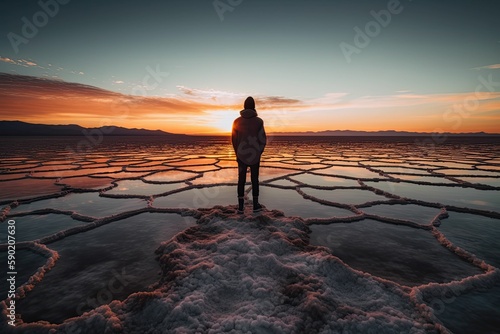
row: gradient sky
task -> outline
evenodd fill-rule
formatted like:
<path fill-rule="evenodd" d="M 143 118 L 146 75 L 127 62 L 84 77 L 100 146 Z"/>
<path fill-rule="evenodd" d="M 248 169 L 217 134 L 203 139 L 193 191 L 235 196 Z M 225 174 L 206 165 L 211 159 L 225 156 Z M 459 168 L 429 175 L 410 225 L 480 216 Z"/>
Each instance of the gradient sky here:
<path fill-rule="evenodd" d="M 299 0 L 260 1 L 256 0 L 176 1 L 60 0 L 57 11 L 44 22 L 43 8 L 38 1 L 14 0 L 0 3 L 0 119 L 52 124 L 76 123 L 85 126 L 115 125 L 163 130 L 178 133 L 202 134 L 227 132 L 247 95 L 256 97 L 258 111 L 270 132 L 347 129 L 356 130 L 398 130 L 436 132 L 500 132 L 500 1 L 406 0 L 397 1 Z M 40 25 L 36 34 L 23 28 L 28 20 L 32 24 L 35 18 Z M 364 32 L 369 27 L 369 43 L 359 38 L 356 45 L 356 28 Z M 372 13 L 387 13 L 388 8 L 393 10 L 390 19 L 382 14 L 384 26 L 377 22 Z M 340 45 L 358 48 L 347 58 Z M 17 37 L 27 38 L 16 46 L 10 41 Z M 52 9 L 55 0 L 40 0 Z"/>

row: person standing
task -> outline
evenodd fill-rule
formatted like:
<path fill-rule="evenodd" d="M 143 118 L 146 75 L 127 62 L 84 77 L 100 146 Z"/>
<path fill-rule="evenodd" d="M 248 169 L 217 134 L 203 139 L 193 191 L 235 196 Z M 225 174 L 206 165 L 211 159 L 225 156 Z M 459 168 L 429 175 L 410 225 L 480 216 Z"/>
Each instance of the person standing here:
<path fill-rule="evenodd" d="M 250 168 L 251 174 L 252 193 L 253 199 L 253 211 L 258 212 L 262 210 L 262 206 L 259 202 L 259 175 L 260 159 L 266 145 L 267 140 L 263 120 L 257 114 L 255 107 L 255 102 L 252 97 L 248 97 L 244 103 L 244 109 L 240 111 L 240 116 L 233 122 L 232 133 L 232 144 L 236 155 L 236 159 L 238 163 L 238 184 L 237 188 L 238 204 L 238 212 L 243 214 L 244 206 L 244 189 L 246 181 L 246 177 L 247 169 Z"/>

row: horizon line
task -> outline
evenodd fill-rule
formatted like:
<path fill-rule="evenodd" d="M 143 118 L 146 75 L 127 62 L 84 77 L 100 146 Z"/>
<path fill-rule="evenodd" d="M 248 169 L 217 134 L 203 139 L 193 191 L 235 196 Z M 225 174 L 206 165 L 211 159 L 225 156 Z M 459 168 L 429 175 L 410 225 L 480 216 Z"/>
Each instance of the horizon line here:
<path fill-rule="evenodd" d="M 329 129 L 325 130 L 320 130 L 316 131 L 312 130 L 302 131 L 292 131 L 288 132 L 284 131 L 271 131 L 267 132 L 267 135 L 281 136 L 336 136 L 328 133 L 338 133 L 342 136 L 363 136 L 373 134 L 381 135 L 385 133 L 392 133 L 388 136 L 443 135 L 452 135 L 457 136 L 462 135 L 467 136 L 475 135 L 496 136 L 500 136 L 500 133 L 480 131 L 466 132 L 454 132 L 420 131 L 398 130 L 391 129 L 385 130 L 365 130 L 339 129 L 332 130 Z M 164 134 L 152 135 L 154 134 L 120 135 L 113 135 L 112 133 L 106 134 L 112 136 L 161 136 L 165 134 L 184 136 L 230 136 L 232 132 L 219 132 L 197 133 L 190 134 L 182 133 L 174 133 L 158 129 L 139 128 L 110 125 L 98 127 L 87 127 L 74 123 L 61 124 L 33 123 L 16 120 L 0 120 L 0 123 L 15 122 L 31 125 L 46 126 L 75 126 L 80 127 L 83 129 L 102 129 L 108 127 L 113 127 L 121 129 L 155 132 L 161 132 Z M 24 135 L 3 135 L 11 137 Z M 54 134 L 54 136 L 66 136 L 62 135 Z"/>

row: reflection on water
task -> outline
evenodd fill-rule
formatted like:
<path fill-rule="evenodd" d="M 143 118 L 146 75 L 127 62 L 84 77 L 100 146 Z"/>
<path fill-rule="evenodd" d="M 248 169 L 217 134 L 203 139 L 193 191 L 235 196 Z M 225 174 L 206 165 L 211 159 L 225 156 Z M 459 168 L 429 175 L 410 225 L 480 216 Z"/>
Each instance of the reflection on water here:
<path fill-rule="evenodd" d="M 367 202 L 388 200 L 386 197 L 374 194 L 373 192 L 365 190 L 349 189 L 340 189 L 330 190 L 314 189 L 304 188 L 303 191 L 308 195 L 313 196 L 313 197 L 331 202 L 349 204 L 362 204 Z"/>
<path fill-rule="evenodd" d="M 329 168 L 318 171 L 318 173 L 331 175 L 344 176 L 358 178 L 382 178 L 379 174 L 362 167 L 354 167 L 338 166 L 334 166 Z"/>
<path fill-rule="evenodd" d="M 198 177 L 199 175 L 198 173 L 182 171 L 172 170 L 160 172 L 155 172 L 154 174 L 144 177 L 144 180 L 154 182 L 176 182 L 189 180 Z"/>
<path fill-rule="evenodd" d="M 84 233 L 77 234 L 51 244 L 51 248 L 57 251 L 60 255 L 57 266 L 48 273 L 37 289 L 30 294 L 30 298 L 24 299 L 19 306 L 19 310 L 26 321 L 33 321 L 40 320 L 40 314 L 43 313 L 43 319 L 56 322 L 60 322 L 69 317 L 78 315 L 93 308 L 91 303 L 85 303 L 89 298 L 99 305 L 114 299 L 123 299 L 129 294 L 138 290 L 144 290 L 151 284 L 156 282 L 160 268 L 154 257 L 154 252 L 161 242 L 169 239 L 179 232 L 195 224 L 195 220 L 190 217 L 182 217 L 172 214 L 152 214 L 146 213 L 137 216 L 121 220 Z M 106 283 L 112 281 L 116 289 L 109 289 Z M 106 293 L 112 293 L 112 296 L 99 294 L 103 287 Z M 117 273 L 123 276 L 117 278 Z M 97 286 L 93 282 L 100 282 Z"/>
<path fill-rule="evenodd" d="M 131 196 L 135 195 L 146 196 L 150 196 L 162 194 L 171 191 L 182 188 L 188 186 L 184 183 L 158 184 L 145 183 L 141 180 L 125 180 L 123 181 L 117 181 L 117 186 L 110 190 L 105 192 L 105 195 L 126 195 Z"/>
<path fill-rule="evenodd" d="M 340 217 L 353 216 L 354 214 L 350 211 L 335 207 L 323 205 L 303 198 L 296 191 L 279 189 L 266 187 L 262 187 L 262 192 L 261 201 L 269 210 L 276 209 L 282 211 L 288 216 L 299 216 L 305 218 L 315 218 Z"/>
<path fill-rule="evenodd" d="M 435 186 L 398 182 L 400 183 L 390 182 L 366 182 L 367 185 L 377 188 L 402 197 L 431 202 L 470 208 L 484 210 L 498 211 L 500 207 L 500 198 L 498 190 L 480 190 L 472 188 Z"/>
<path fill-rule="evenodd" d="M 362 208 L 362 211 L 371 214 L 399 219 L 407 220 L 415 222 L 419 224 L 426 225 L 430 224 L 430 223 L 434 217 L 440 213 L 439 209 L 431 207 L 425 207 L 411 204 L 403 205 L 392 205 L 380 204 L 375 206 L 364 208 Z"/>
<path fill-rule="evenodd" d="M 51 235 L 63 230 L 84 224 L 86 223 L 72 219 L 69 215 L 55 214 L 44 214 L 42 215 L 32 215 L 24 217 L 21 219 L 17 219 L 16 226 L 16 232 L 15 236 L 17 242 L 26 241 L 34 241 Z M 7 229 L 0 229 L 0 240 L 7 240 Z"/>
<path fill-rule="evenodd" d="M 20 205 L 12 209 L 10 213 L 27 212 L 46 209 L 46 208 L 79 213 L 79 214 L 94 217 L 104 217 L 120 213 L 124 211 L 128 211 L 145 207 L 147 203 L 143 200 L 137 199 L 119 199 L 100 197 L 98 193 L 93 192 L 89 193 L 73 193 L 60 198 L 56 198 L 46 199 Z"/>
<path fill-rule="evenodd" d="M 232 205 L 237 204 L 237 200 L 236 187 L 224 186 L 220 186 L 218 187 L 209 187 L 198 189 L 198 188 L 186 190 L 166 196 L 159 197 L 154 200 L 153 206 L 159 208 L 208 208 L 217 205 Z"/>
<path fill-rule="evenodd" d="M 319 186 L 324 186 L 333 187 L 337 186 L 346 187 L 360 187 L 357 181 L 350 179 L 346 179 L 337 177 L 323 176 L 307 173 L 299 175 L 293 176 L 292 175 L 291 179 L 310 185 Z"/>
<path fill-rule="evenodd" d="M 422 230 L 386 224 L 371 220 L 348 224 L 337 224 L 325 226 L 312 226 L 311 243 L 331 248 L 334 254 L 353 267 L 409 286 L 419 285 L 431 282 L 446 282 L 481 273 L 479 269 L 465 262 L 441 246 L 430 233 Z"/>
<path fill-rule="evenodd" d="M 451 212 L 448 219 L 444 220 L 442 224 L 439 228 L 444 235 L 452 242 L 456 245 L 473 253 L 485 260 L 490 264 L 500 268 L 500 259 L 498 252 L 500 237 L 500 219 L 495 219 L 487 217 L 455 212 Z"/>

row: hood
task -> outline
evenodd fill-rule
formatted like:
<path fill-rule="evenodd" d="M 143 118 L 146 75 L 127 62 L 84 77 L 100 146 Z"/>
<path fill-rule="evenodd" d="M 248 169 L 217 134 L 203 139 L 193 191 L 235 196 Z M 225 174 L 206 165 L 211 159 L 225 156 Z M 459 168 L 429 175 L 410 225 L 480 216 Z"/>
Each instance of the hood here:
<path fill-rule="evenodd" d="M 240 112 L 241 117 L 246 118 L 250 118 L 258 116 L 256 110 L 252 109 L 245 109 L 241 111 Z"/>

